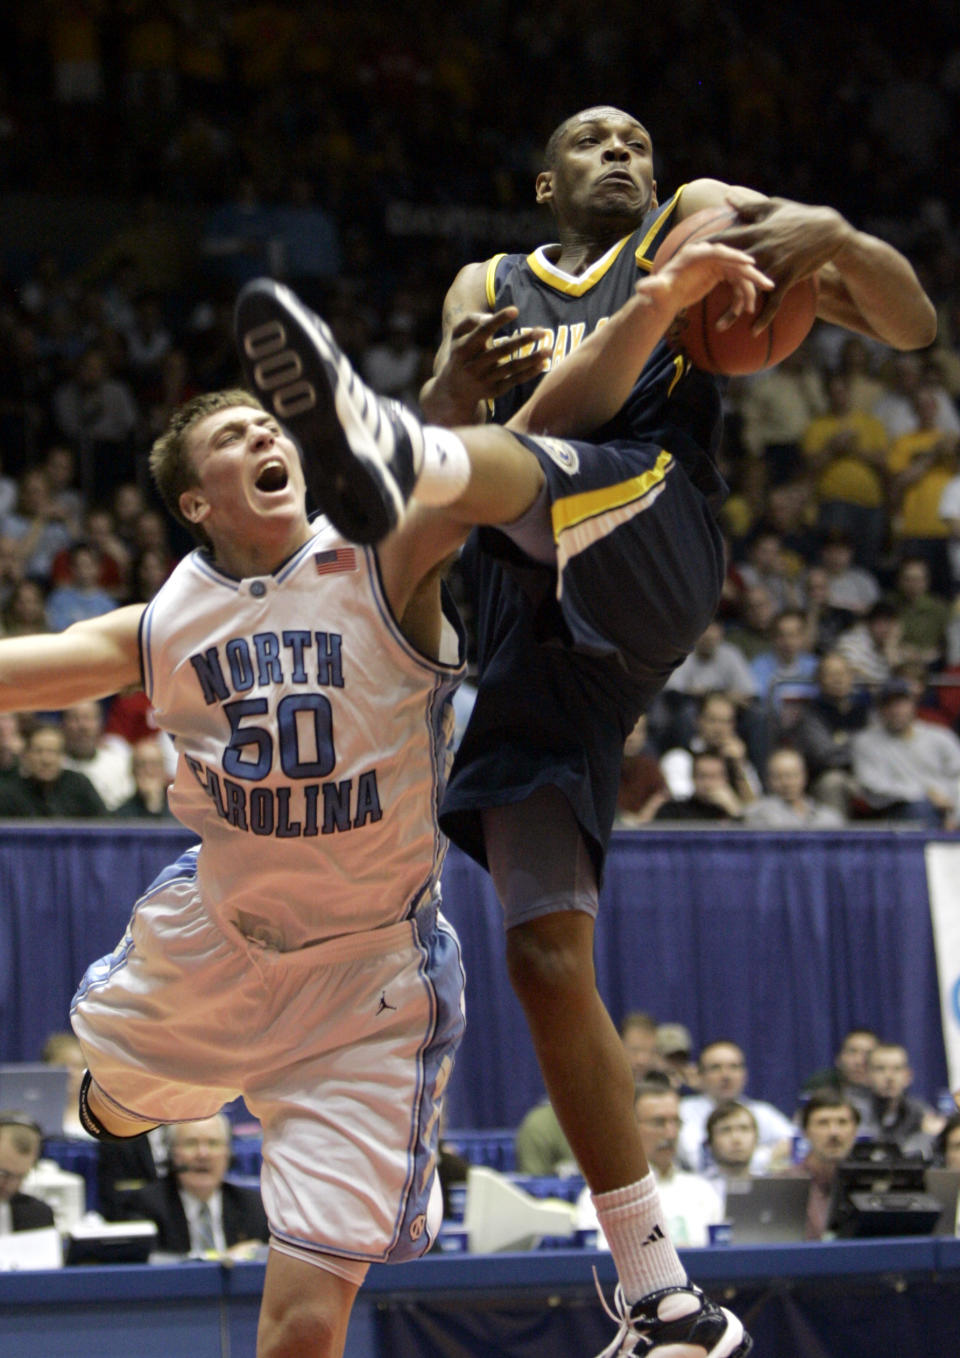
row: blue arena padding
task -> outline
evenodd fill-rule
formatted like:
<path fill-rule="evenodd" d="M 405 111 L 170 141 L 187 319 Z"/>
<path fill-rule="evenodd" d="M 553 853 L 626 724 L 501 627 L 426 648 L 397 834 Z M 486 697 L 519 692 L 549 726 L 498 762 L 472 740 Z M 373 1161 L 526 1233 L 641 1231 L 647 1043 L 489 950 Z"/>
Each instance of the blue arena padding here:
<path fill-rule="evenodd" d="M 634 1008 L 689 1027 L 696 1046 L 721 1035 L 744 1047 L 749 1069 L 748 1091 L 792 1113 L 798 1091 L 809 1073 L 831 1063 L 845 1031 L 861 1024 L 908 1045 L 916 1093 L 931 1100 L 948 1083 L 923 850 L 933 837 L 917 831 L 856 830 L 771 834 L 741 830 L 669 831 L 652 828 L 614 834 L 597 926 L 596 961 L 599 989 L 614 1019 Z M 0 826 L 0 1061 L 36 1060 L 49 1033 L 67 1027 L 70 999 L 88 963 L 112 950 L 124 932 L 132 901 L 194 838 L 180 829 L 64 824 Z M 444 911 L 460 934 L 467 977 L 467 1031 L 448 1090 L 446 1120 L 451 1127 L 489 1129 L 496 1139 L 544 1096 L 525 1021 L 506 975 L 501 911 L 486 873 L 453 849 L 444 868 Z M 492 1148 L 483 1163 L 509 1170 L 508 1153 Z"/>
<path fill-rule="evenodd" d="M 513 1130 L 508 1128 L 501 1129 L 488 1128 L 477 1130 L 458 1130 L 443 1133 L 444 1144 L 474 1165 L 483 1166 L 503 1172 L 513 1172 L 516 1167 Z"/>

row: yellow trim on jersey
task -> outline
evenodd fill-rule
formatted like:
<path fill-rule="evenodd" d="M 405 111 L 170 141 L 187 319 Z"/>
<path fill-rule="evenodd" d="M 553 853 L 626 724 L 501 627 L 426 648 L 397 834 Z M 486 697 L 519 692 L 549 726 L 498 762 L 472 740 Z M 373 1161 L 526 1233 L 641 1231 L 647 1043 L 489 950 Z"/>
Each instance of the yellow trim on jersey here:
<path fill-rule="evenodd" d="M 488 261 L 485 279 L 485 290 L 487 303 L 492 310 L 495 306 L 496 294 L 496 270 L 500 261 L 506 257 L 506 252 L 502 252 L 495 255 Z"/>
<path fill-rule="evenodd" d="M 686 185 L 682 185 L 675 193 L 667 211 L 659 217 L 639 244 L 635 253 L 635 261 L 638 267 L 650 272 L 652 268 L 652 260 L 646 257 L 652 240 L 670 220 L 678 205 L 683 191 Z"/>
<path fill-rule="evenodd" d="M 664 448 L 659 454 L 654 466 L 640 475 L 623 482 L 559 499 L 553 502 L 551 509 L 552 526 L 555 540 L 559 539 L 560 534 L 585 521 L 643 498 L 663 482 L 673 464 L 673 456 Z"/>
<path fill-rule="evenodd" d="M 527 262 L 531 270 L 538 278 L 556 291 L 568 296 L 580 297 L 592 288 L 609 270 L 631 236 L 625 236 L 588 270 L 582 275 L 575 277 L 567 275 L 559 270 L 545 268 L 536 251 L 527 257 Z"/>
<path fill-rule="evenodd" d="M 671 396 L 678 382 L 684 375 L 690 365 L 683 355 L 678 353 L 673 359 L 673 363 L 675 371 L 668 388 L 667 397 Z"/>

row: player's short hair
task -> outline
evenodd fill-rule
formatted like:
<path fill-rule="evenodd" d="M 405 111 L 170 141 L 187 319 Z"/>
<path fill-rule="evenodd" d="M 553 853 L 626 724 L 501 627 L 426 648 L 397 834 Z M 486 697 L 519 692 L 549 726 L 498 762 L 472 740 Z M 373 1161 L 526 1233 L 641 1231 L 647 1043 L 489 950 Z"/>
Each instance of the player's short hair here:
<path fill-rule="evenodd" d="M 210 546 L 210 540 L 202 527 L 192 523 L 184 517 L 179 505 L 180 495 L 197 484 L 197 474 L 190 455 L 187 438 L 195 425 L 213 413 L 240 406 L 264 409 L 263 404 L 253 395 L 240 387 L 201 394 L 189 400 L 174 411 L 163 434 L 154 441 L 149 458 L 150 470 L 163 503 L 174 518 L 181 524 L 204 546 Z"/>
<path fill-rule="evenodd" d="M 555 128 L 548 139 L 544 153 L 542 169 L 547 170 L 552 170 L 556 167 L 559 155 L 560 144 L 569 126 L 576 120 L 581 118 L 586 114 L 596 111 L 606 110 L 614 107 L 606 105 L 596 105 L 576 112 L 568 117 Z M 637 119 L 637 126 L 642 126 Z M 634 116 L 627 114 L 628 118 Z"/>
<path fill-rule="evenodd" d="M 554 169 L 557 163 L 560 143 L 572 119 L 568 117 L 554 129 L 547 141 L 543 158 L 543 169 L 548 170 Z"/>

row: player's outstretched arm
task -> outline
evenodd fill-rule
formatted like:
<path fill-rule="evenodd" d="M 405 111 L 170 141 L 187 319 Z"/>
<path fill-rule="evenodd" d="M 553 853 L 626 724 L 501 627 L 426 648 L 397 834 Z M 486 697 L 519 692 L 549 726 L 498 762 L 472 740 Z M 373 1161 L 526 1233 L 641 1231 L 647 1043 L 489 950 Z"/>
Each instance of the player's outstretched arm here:
<path fill-rule="evenodd" d="M 758 296 L 774 284 L 759 270 L 749 255 L 714 241 L 698 241 L 683 246 L 661 270 L 639 281 L 633 297 L 544 378 L 530 398 L 508 423 L 507 428 L 522 432 L 570 436 L 595 430 L 612 418 L 623 404 L 649 356 L 679 312 L 700 299 L 722 280 L 733 286 L 730 322 L 742 312 L 755 310 Z"/>
<path fill-rule="evenodd" d="M 486 292 L 487 263 L 473 263 L 460 270 L 444 301 L 441 343 L 434 362 L 434 373 L 421 390 L 419 402 L 428 422 L 447 427 L 485 423 L 488 402 L 544 371 L 545 356 L 532 347 L 546 333 L 539 329 L 526 329 L 496 341 L 496 332 L 518 315 L 515 307 L 490 312 Z"/>
<path fill-rule="evenodd" d="M 852 226 L 839 212 L 830 207 L 809 205 L 706 179 L 693 181 L 682 192 L 677 216 L 681 220 L 703 207 L 726 204 L 736 209 L 741 221 L 725 229 L 714 238 L 752 254 L 760 268 L 776 281 L 758 313 L 756 328 L 762 328 L 772 319 L 785 291 L 797 280 L 818 272 L 820 287 L 818 317 L 867 335 L 897 349 L 910 350 L 931 344 L 936 334 L 936 312 L 908 260 L 891 245 Z"/>
<path fill-rule="evenodd" d="M 141 677 L 138 632 L 144 605 L 131 605 L 73 625 L 59 633 L 33 635 L 0 640 L 0 711 L 39 711 L 56 710 L 81 701 L 101 698 L 140 683 Z"/>

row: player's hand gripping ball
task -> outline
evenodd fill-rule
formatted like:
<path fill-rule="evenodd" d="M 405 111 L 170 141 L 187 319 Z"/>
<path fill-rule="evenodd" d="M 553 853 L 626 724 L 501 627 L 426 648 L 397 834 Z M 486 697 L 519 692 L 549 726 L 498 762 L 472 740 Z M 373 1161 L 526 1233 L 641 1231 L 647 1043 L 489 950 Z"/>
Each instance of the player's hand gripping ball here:
<path fill-rule="evenodd" d="M 669 341 L 683 350 L 695 366 L 710 373 L 734 376 L 756 372 L 776 364 L 795 350 L 809 333 L 815 319 L 819 288 L 815 275 L 800 281 L 787 290 L 771 323 L 757 336 L 750 332 L 756 313 L 742 313 L 727 330 L 717 330 L 716 323 L 730 305 L 733 291 L 728 283 L 720 282 L 699 302 L 679 313 L 668 335 Z M 701 209 L 676 226 L 662 242 L 654 257 L 653 270 L 660 268 L 687 242 L 711 237 L 738 219 L 735 210 L 725 205 Z"/>

